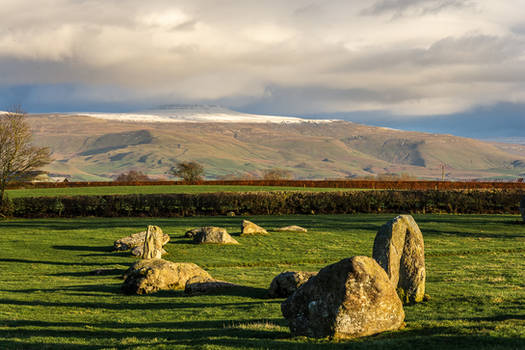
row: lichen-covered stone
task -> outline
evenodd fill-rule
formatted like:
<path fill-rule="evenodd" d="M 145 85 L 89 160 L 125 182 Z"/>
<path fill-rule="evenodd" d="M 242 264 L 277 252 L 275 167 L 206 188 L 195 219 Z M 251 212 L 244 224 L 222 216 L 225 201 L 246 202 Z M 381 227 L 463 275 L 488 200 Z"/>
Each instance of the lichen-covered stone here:
<path fill-rule="evenodd" d="M 213 279 L 207 272 L 195 264 L 191 263 L 176 263 L 160 259 L 150 259 L 148 260 L 141 260 L 132 265 L 124 274 L 124 282 L 122 289 L 125 293 L 132 294 L 149 294 L 154 293 L 160 290 L 169 290 L 184 289 L 187 281 L 195 277 L 207 279 Z"/>
<path fill-rule="evenodd" d="M 195 277 L 187 281 L 185 288 L 185 293 L 191 295 L 201 294 L 212 293 L 231 288 L 238 287 L 238 285 L 229 282 L 218 280 L 211 278 L 211 279 L 200 277 Z"/>
<path fill-rule="evenodd" d="M 185 233 L 184 237 L 187 238 L 191 238 L 195 237 L 198 233 L 202 231 L 202 228 L 192 228 L 194 229 L 187 230 Z"/>
<path fill-rule="evenodd" d="M 226 229 L 212 226 L 202 227 L 193 238 L 193 242 L 199 244 L 207 243 L 224 244 L 240 244 L 228 234 Z"/>
<path fill-rule="evenodd" d="M 138 247 L 134 247 L 131 251 L 131 255 L 135 256 L 136 257 L 141 257 L 143 254 L 143 246 L 136 246 Z M 163 255 L 167 254 L 167 250 L 166 252 L 162 247 L 161 250 L 161 255 Z"/>
<path fill-rule="evenodd" d="M 241 235 L 247 235 L 264 234 L 268 234 L 267 230 L 259 226 L 252 222 L 247 220 L 243 220 L 242 222 L 241 229 Z"/>
<path fill-rule="evenodd" d="M 141 257 L 143 259 L 160 259 L 162 255 L 163 237 L 162 238 L 163 233 L 160 227 L 151 225 L 149 225 L 146 234 L 142 252 Z"/>
<path fill-rule="evenodd" d="M 425 286 L 426 274 L 424 252 L 424 243 L 422 234 L 417 224 L 411 215 L 400 215 L 382 226 L 375 237 L 372 257 L 384 268 L 392 283 L 397 289 L 405 303 L 422 302 L 425 294 Z"/>
<path fill-rule="evenodd" d="M 272 281 L 270 285 L 268 293 L 269 297 L 273 298 L 288 297 L 294 293 L 297 289 L 309 280 L 309 279 L 317 274 L 317 272 L 295 271 L 288 271 L 280 274 L 275 277 Z"/>
<path fill-rule="evenodd" d="M 307 229 L 296 225 L 290 225 L 292 226 L 288 226 L 275 229 L 275 231 L 281 231 L 298 232 L 307 232 Z"/>
<path fill-rule="evenodd" d="M 347 338 L 365 336 L 385 331 L 398 329 L 402 326 L 405 315 L 402 304 L 396 292 L 384 270 L 374 259 L 362 256 L 356 256 L 328 266 L 320 270 L 318 274 L 311 278 L 286 300 L 281 306 L 282 313 L 288 321 L 292 336 Z"/>
<path fill-rule="evenodd" d="M 123 251 L 132 249 L 136 247 L 143 247 L 147 231 L 142 231 L 120 239 L 115 241 L 113 246 L 114 250 L 119 251 Z M 162 233 L 162 240 L 163 246 L 169 242 L 170 238 L 168 234 Z"/>

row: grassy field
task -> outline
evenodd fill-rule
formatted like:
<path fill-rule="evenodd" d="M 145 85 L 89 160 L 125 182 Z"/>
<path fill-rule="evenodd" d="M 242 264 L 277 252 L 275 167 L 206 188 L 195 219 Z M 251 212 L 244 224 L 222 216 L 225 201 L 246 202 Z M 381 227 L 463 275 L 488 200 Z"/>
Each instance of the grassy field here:
<path fill-rule="evenodd" d="M 51 188 L 29 189 L 15 189 L 7 191 L 9 198 L 33 197 L 56 196 L 93 195 L 141 194 L 185 193 L 235 192 L 270 191 L 308 191 L 317 192 L 340 191 L 352 191 L 357 189 L 345 188 L 325 188 L 303 187 L 256 186 L 234 186 L 212 185 L 156 185 L 151 186 L 112 186 L 90 187 Z"/>
<path fill-rule="evenodd" d="M 422 304 L 406 307 L 406 327 L 402 330 L 333 344 L 326 339 L 292 338 L 280 311 L 281 299 L 267 299 L 266 292 L 272 278 L 280 272 L 297 269 L 315 271 L 326 265 L 354 255 L 370 255 L 375 233 L 392 215 L 342 215 L 338 216 L 263 216 L 247 218 L 267 228 L 296 224 L 309 228 L 309 233 L 291 233 L 271 232 L 269 236 L 235 237 L 241 244 L 236 246 L 194 245 L 182 236 L 186 229 L 203 225 L 225 226 L 234 236 L 239 234 L 241 217 L 204 217 L 161 219 L 124 218 L 112 219 L 61 219 L 0 221 L 0 349 L 58 348 L 77 349 L 118 348 L 221 349 L 259 348 L 312 349 L 521 349 L 525 347 L 525 227 L 518 216 L 508 215 L 415 215 L 425 238 L 427 265 L 427 291 L 432 300 Z M 165 248 L 170 253 L 165 258 L 173 261 L 194 262 L 217 277 L 243 286 L 220 294 L 188 297 L 180 291 L 168 291 L 146 296 L 128 296 L 121 294 L 119 274 L 136 260 L 125 252 L 110 252 L 114 240 L 145 228 L 149 224 L 159 224 L 172 238 Z M 109 275 L 95 276 L 90 271 L 109 268 Z"/>

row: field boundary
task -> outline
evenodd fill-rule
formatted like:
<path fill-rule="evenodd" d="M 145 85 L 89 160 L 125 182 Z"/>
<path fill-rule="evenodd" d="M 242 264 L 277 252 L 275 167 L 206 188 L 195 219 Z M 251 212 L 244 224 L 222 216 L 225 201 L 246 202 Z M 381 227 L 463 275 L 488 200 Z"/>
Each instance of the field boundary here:
<path fill-rule="evenodd" d="M 525 182 L 495 182 L 431 181 L 424 180 L 402 181 L 349 180 L 211 180 L 191 183 L 191 185 L 198 185 L 202 186 L 211 185 L 217 186 L 221 185 L 226 186 L 266 186 L 299 187 L 330 188 L 380 189 L 405 190 L 457 190 L 480 189 L 518 189 L 525 190 Z M 9 184 L 8 189 L 19 189 L 24 188 L 28 189 L 49 188 L 88 187 L 125 186 L 143 186 L 190 185 L 190 183 L 182 181 L 161 181 L 139 182 L 125 182 L 108 181 L 104 182 L 33 182 L 13 183 Z"/>

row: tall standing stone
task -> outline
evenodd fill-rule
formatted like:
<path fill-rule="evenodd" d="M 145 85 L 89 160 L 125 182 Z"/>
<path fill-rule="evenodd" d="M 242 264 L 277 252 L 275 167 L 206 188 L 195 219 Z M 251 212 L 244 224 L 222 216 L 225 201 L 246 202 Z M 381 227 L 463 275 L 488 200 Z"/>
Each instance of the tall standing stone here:
<path fill-rule="evenodd" d="M 400 215 L 382 226 L 375 237 L 373 251 L 373 257 L 386 272 L 392 283 L 397 289 L 403 301 L 407 303 L 420 302 L 423 300 L 425 292 L 425 285 L 426 275 L 424 253 L 424 243 L 422 234 L 417 224 L 411 215 Z"/>
<path fill-rule="evenodd" d="M 146 234 L 142 253 L 141 258 L 144 259 L 160 259 L 163 251 L 162 247 L 163 245 L 163 233 L 160 227 L 151 225 L 149 225 Z"/>
<path fill-rule="evenodd" d="M 399 329 L 403 324 L 405 314 L 400 300 L 386 273 L 373 258 L 362 256 L 356 256 L 328 266 L 320 270 L 318 274 L 310 279 L 304 284 L 281 305 L 281 309 L 284 316 L 288 321 L 292 336 L 304 336 L 320 338 L 326 337 L 341 338 L 350 338 L 370 335 L 385 331 Z"/>

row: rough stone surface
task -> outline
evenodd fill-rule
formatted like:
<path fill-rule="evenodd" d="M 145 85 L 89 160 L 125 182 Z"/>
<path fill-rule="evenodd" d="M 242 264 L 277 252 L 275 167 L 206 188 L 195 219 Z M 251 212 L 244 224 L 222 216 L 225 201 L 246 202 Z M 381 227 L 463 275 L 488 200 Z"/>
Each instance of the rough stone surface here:
<path fill-rule="evenodd" d="M 151 225 L 149 225 L 146 234 L 141 257 L 143 259 L 160 259 L 162 255 L 163 237 L 162 238 L 163 233 L 160 227 Z"/>
<path fill-rule="evenodd" d="M 264 234 L 268 234 L 267 230 L 259 226 L 252 222 L 247 220 L 243 220 L 242 222 L 241 229 L 241 235 L 247 235 Z"/>
<path fill-rule="evenodd" d="M 125 293 L 132 294 L 150 294 L 162 290 L 184 289 L 187 281 L 195 277 L 200 277 L 206 279 L 212 279 L 212 277 L 204 270 L 195 264 L 191 263 L 176 263 L 160 259 L 152 259 L 148 260 L 141 260 L 132 265 L 124 274 L 124 282 L 122 289 Z"/>
<path fill-rule="evenodd" d="M 426 274 L 424 254 L 424 243 L 422 234 L 415 220 L 409 215 L 400 215 L 382 226 L 375 237 L 373 251 L 373 257 L 384 269 L 405 303 L 422 302 L 425 294 L 425 286 Z"/>
<path fill-rule="evenodd" d="M 143 253 L 143 246 L 136 246 L 138 247 L 134 247 L 131 251 L 131 255 L 135 256 L 136 257 L 141 257 Z M 163 255 L 167 254 L 167 250 L 166 252 L 162 247 L 161 250 L 161 255 Z"/>
<path fill-rule="evenodd" d="M 184 238 L 192 238 L 196 236 L 202 229 L 203 228 L 194 228 L 185 232 Z"/>
<path fill-rule="evenodd" d="M 288 271 L 280 274 L 275 277 L 272 281 L 269 288 L 268 294 L 270 298 L 288 297 L 294 293 L 297 289 L 309 280 L 309 279 L 317 274 L 316 272 L 294 271 Z"/>
<path fill-rule="evenodd" d="M 114 242 L 114 250 L 121 251 L 132 249 L 138 246 L 143 247 L 147 231 L 142 231 L 120 239 Z M 170 238 L 168 234 L 162 234 L 162 240 L 164 245 L 169 242 Z"/>
<path fill-rule="evenodd" d="M 524 223 L 525 221 L 525 196 L 523 196 L 523 198 L 521 200 L 520 207 L 521 217 L 523 220 Z"/>
<path fill-rule="evenodd" d="M 402 326 L 405 315 L 402 304 L 396 292 L 384 270 L 374 259 L 362 256 L 356 256 L 325 267 L 315 276 L 311 278 L 284 302 L 281 306 L 282 313 L 288 321 L 292 336 L 304 336 L 320 338 L 331 337 L 335 339 L 365 336 L 385 331 L 398 329 Z"/>
<path fill-rule="evenodd" d="M 282 231 L 299 232 L 307 232 L 307 229 L 296 225 L 290 225 L 292 226 L 280 227 L 282 228 L 277 228 L 276 231 Z"/>
<path fill-rule="evenodd" d="M 195 277 L 187 281 L 185 288 L 185 293 L 190 295 L 211 293 L 235 287 L 238 287 L 238 285 L 229 282 L 218 280 L 199 277 Z"/>
<path fill-rule="evenodd" d="M 207 227 L 202 227 L 198 233 L 194 237 L 192 242 L 199 244 L 206 243 L 229 244 L 240 244 L 227 233 L 226 229 L 212 226 Z"/>
<path fill-rule="evenodd" d="M 236 216 L 235 212 L 231 211 L 230 211 L 225 214 L 227 215 L 225 216 L 232 217 Z"/>

